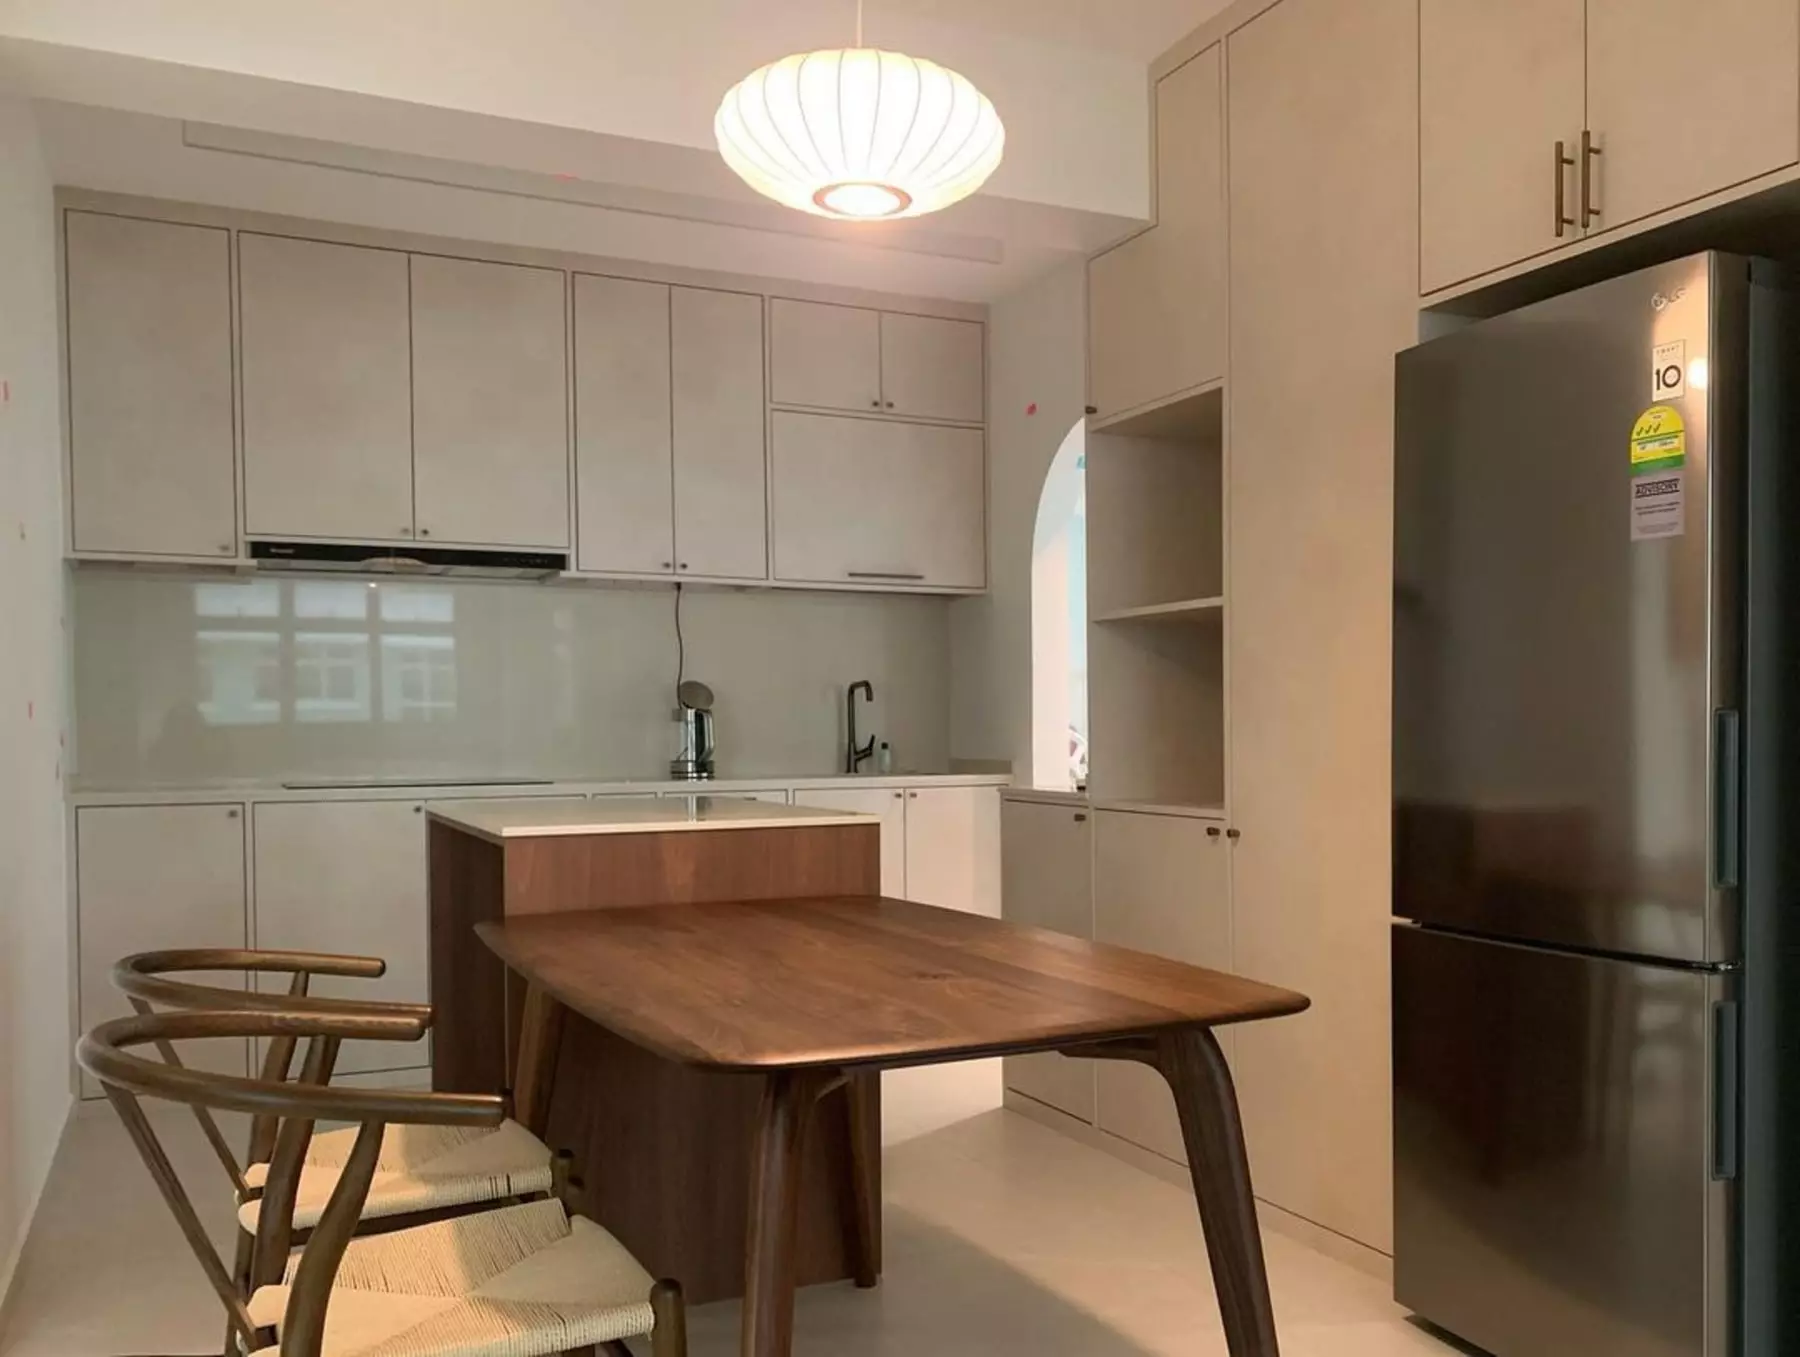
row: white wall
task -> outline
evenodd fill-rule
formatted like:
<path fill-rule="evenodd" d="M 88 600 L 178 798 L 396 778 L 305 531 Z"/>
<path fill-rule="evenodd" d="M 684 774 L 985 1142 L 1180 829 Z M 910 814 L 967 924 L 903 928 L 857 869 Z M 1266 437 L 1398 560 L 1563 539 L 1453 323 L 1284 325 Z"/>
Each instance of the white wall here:
<path fill-rule="evenodd" d="M 990 590 L 985 596 L 954 603 L 951 620 L 952 694 L 951 755 L 959 759 L 1008 762 L 1019 785 L 1032 782 L 1031 661 L 1031 588 L 1034 526 L 1045 475 L 1071 426 L 1083 417 L 1085 405 L 1085 264 L 1077 260 L 1050 273 L 991 306 L 989 322 Z"/>
<path fill-rule="evenodd" d="M 674 739 L 671 718 L 677 658 L 672 589 L 461 581 L 380 583 L 357 577 L 170 575 L 88 568 L 74 574 L 70 606 L 74 667 L 74 775 L 83 788 L 306 777 L 522 775 L 579 778 L 666 777 Z M 720 776 L 824 775 L 841 769 L 843 693 L 848 682 L 870 679 L 877 699 L 860 728 L 890 741 L 897 769 L 947 770 L 949 729 L 949 600 L 920 597 L 689 588 L 682 597 L 687 673 L 716 690 Z M 332 670 L 330 695 L 319 697 L 323 670 Z"/>
<path fill-rule="evenodd" d="M 63 575 L 54 229 L 50 187 L 28 105 L 0 96 L 0 378 L 9 394 L 0 407 L 0 720 L 0 1297 L 4 1294 L 28 1222 L 65 1120 L 71 1096 L 67 1057 L 69 930 L 65 889 L 61 760 Z"/>

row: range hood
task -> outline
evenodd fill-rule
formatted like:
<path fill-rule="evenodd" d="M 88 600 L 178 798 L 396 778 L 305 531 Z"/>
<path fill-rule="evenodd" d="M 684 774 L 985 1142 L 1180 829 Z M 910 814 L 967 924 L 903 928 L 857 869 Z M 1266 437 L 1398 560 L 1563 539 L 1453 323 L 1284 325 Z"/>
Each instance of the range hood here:
<path fill-rule="evenodd" d="M 566 552 L 470 549 L 412 546 L 352 545 L 310 542 L 257 540 L 248 543 L 248 554 L 259 569 L 395 575 L 399 577 L 440 576 L 498 579 L 538 579 L 561 574 L 569 566 Z"/>

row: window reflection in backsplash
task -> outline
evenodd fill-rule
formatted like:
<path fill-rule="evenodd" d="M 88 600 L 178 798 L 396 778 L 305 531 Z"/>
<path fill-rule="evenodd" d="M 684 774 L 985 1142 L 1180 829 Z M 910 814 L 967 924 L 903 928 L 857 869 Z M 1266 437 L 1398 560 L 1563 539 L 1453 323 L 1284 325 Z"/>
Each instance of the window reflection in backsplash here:
<path fill-rule="evenodd" d="M 192 585 L 194 614 L 200 623 L 194 634 L 200 693 L 196 711 L 208 725 L 233 726 L 280 723 L 349 723 L 454 720 L 457 682 L 454 595 L 445 586 L 365 582 L 256 579 L 226 583 L 203 582 Z"/>
<path fill-rule="evenodd" d="M 677 660 L 670 590 L 504 583 L 472 580 L 160 573 L 84 565 L 71 574 L 70 617 L 73 676 L 73 772 L 77 785 L 93 788 L 256 779 L 508 776 L 646 778 L 664 776 L 673 750 L 672 693 Z M 949 754 L 949 602 L 935 599 L 696 590 L 684 602 L 688 673 L 717 691 L 722 775 L 832 773 L 841 763 L 843 687 L 869 677 L 880 696 L 873 724 L 905 767 L 942 768 Z"/>

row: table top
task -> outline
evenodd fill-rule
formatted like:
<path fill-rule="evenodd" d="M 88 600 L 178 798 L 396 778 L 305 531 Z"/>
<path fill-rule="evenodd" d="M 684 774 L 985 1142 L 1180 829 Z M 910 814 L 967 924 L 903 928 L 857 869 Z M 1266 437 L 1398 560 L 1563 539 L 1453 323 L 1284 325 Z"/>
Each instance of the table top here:
<path fill-rule="evenodd" d="M 429 818 L 496 842 L 517 838 L 878 824 L 876 817 L 846 812 L 696 794 L 691 803 L 688 797 L 602 797 L 589 800 L 556 800 L 533 798 L 442 803 L 428 807 Z"/>
<path fill-rule="evenodd" d="M 659 905 L 515 918 L 475 926 L 481 938 L 510 968 L 595 1023 L 671 1060 L 717 1069 L 755 1071 L 813 1066 L 922 1064 L 1044 1049 L 1192 1026 L 1214 1026 L 1294 1014 L 1310 1004 L 1304 995 L 1185 963 L 986 917 L 883 897 Z"/>

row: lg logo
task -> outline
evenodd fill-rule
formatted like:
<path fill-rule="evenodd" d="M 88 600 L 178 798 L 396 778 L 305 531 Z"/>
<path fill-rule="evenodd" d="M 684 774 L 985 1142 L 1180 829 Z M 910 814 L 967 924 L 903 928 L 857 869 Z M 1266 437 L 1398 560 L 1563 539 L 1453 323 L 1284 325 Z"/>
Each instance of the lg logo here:
<path fill-rule="evenodd" d="M 1671 294 L 1666 296 L 1660 291 L 1654 294 L 1651 302 L 1653 309 L 1659 313 L 1682 299 L 1688 289 L 1684 285 L 1673 290 Z"/>

